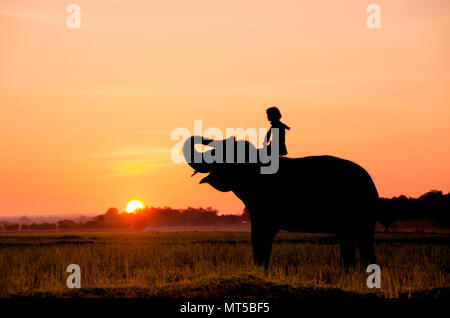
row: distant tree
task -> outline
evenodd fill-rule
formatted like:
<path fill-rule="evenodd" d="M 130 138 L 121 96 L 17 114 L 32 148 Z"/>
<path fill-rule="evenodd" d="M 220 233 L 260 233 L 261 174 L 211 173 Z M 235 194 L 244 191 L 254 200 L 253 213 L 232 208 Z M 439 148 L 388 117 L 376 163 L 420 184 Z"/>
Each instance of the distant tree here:
<path fill-rule="evenodd" d="M 80 224 L 72 220 L 62 220 L 58 221 L 58 228 L 61 229 L 75 229 L 80 228 Z"/>
<path fill-rule="evenodd" d="M 86 216 L 82 215 L 80 215 L 82 216 L 78 218 L 78 222 L 81 224 L 87 221 L 88 220 Z"/>
<path fill-rule="evenodd" d="M 450 193 L 444 195 L 441 191 L 433 190 L 422 195 L 418 198 L 413 198 L 402 195 L 398 197 L 389 198 L 381 198 L 378 213 L 378 220 L 387 228 L 398 220 L 405 220 L 422 219 L 433 220 L 441 226 L 448 227 L 450 226 Z"/>
<path fill-rule="evenodd" d="M 30 225 L 28 224 L 21 224 L 20 229 L 23 230 L 29 230 L 30 229 Z"/>
<path fill-rule="evenodd" d="M 439 200 L 443 198 L 443 192 L 439 190 L 432 190 L 428 192 L 419 197 L 419 199 L 424 200 Z"/>
<path fill-rule="evenodd" d="M 240 216 L 241 222 L 250 222 L 250 215 L 248 210 L 245 206 L 242 213 Z"/>
<path fill-rule="evenodd" d="M 109 208 L 106 212 L 105 215 L 110 217 L 114 217 L 118 215 L 118 209 L 113 207 Z"/>
<path fill-rule="evenodd" d="M 5 226 L 4 227 L 6 231 L 15 231 L 19 230 L 20 225 L 18 223 L 14 223 L 12 224 L 5 224 Z"/>
<path fill-rule="evenodd" d="M 19 224 L 23 224 L 21 225 L 31 223 L 31 220 L 26 216 L 22 216 L 19 220 Z"/>
<path fill-rule="evenodd" d="M 56 228 L 56 224 L 54 223 L 49 223 L 46 222 L 42 223 L 33 223 L 30 225 L 30 229 L 35 230 L 55 230 Z"/>
<path fill-rule="evenodd" d="M 90 220 L 82 224 L 82 228 L 91 229 L 102 228 L 102 222 L 99 221 L 95 219 L 94 220 Z"/>

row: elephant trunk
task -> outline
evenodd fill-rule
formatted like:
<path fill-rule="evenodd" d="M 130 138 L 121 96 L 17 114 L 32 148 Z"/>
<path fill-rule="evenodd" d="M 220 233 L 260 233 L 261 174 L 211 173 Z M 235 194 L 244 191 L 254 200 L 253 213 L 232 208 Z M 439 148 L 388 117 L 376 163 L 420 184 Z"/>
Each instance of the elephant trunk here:
<path fill-rule="evenodd" d="M 183 153 L 186 160 L 189 165 L 197 172 L 206 173 L 211 171 L 211 164 L 206 163 L 203 158 L 203 153 L 199 152 L 195 149 L 195 144 L 200 144 L 207 145 L 214 141 L 213 140 L 199 136 L 192 136 L 186 140 L 183 147 Z"/>

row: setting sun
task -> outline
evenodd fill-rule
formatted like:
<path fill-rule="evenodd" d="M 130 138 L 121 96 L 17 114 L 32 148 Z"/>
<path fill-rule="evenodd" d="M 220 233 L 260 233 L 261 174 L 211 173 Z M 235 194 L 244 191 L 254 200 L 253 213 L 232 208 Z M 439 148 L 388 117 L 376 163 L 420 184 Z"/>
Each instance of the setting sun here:
<path fill-rule="evenodd" d="M 126 211 L 127 213 L 131 213 L 138 209 L 143 209 L 143 207 L 144 207 L 142 202 L 138 200 L 133 200 L 129 202 L 128 202 L 126 206 Z"/>

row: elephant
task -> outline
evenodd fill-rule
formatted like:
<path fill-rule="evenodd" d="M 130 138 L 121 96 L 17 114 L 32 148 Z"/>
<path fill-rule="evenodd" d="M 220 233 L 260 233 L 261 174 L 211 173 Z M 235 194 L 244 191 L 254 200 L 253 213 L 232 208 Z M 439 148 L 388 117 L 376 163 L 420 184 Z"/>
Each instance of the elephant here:
<path fill-rule="evenodd" d="M 183 145 L 183 153 L 187 163 L 194 169 L 194 174 L 199 173 L 208 174 L 199 182 L 209 184 L 216 189 L 223 192 L 231 191 L 243 202 L 249 213 L 251 226 L 251 239 L 255 264 L 268 268 L 273 240 L 278 231 L 335 234 L 340 247 L 341 261 L 346 268 L 355 265 L 355 252 L 358 247 L 362 265 L 375 264 L 374 242 L 375 216 L 379 198 L 374 182 L 367 171 L 357 164 L 347 160 L 328 155 L 297 158 L 279 157 L 278 171 L 271 174 L 262 174 L 259 167 L 264 164 L 259 161 L 253 162 L 237 162 L 236 157 L 237 149 L 245 149 L 247 158 L 253 150 L 259 155 L 262 149 L 257 149 L 249 141 L 230 139 L 217 141 L 199 136 L 190 136 Z M 206 159 L 214 156 L 219 145 L 224 158 L 231 158 L 236 160 L 216 160 L 212 162 Z M 194 148 L 199 143 L 211 149 L 202 152 Z M 227 151 L 233 155 L 227 157 Z"/>

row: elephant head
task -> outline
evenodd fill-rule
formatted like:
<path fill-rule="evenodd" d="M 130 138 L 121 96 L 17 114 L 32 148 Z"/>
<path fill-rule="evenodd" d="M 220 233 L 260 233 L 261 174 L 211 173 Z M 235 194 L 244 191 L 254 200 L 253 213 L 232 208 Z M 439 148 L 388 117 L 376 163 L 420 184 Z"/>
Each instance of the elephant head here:
<path fill-rule="evenodd" d="M 253 146 L 250 142 L 242 140 L 236 141 L 234 137 L 223 140 L 213 140 L 198 136 L 192 136 L 185 141 L 183 148 L 183 153 L 187 163 L 195 170 L 194 174 L 199 173 L 208 173 L 208 175 L 201 180 L 200 183 L 208 183 L 216 189 L 220 191 L 225 192 L 234 190 L 236 186 L 241 185 L 247 180 L 253 180 L 261 173 L 261 169 L 267 166 L 267 159 L 261 151 Z M 195 145 L 200 145 L 207 146 L 209 149 L 203 152 L 197 150 Z"/>

